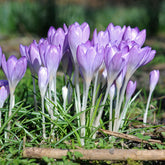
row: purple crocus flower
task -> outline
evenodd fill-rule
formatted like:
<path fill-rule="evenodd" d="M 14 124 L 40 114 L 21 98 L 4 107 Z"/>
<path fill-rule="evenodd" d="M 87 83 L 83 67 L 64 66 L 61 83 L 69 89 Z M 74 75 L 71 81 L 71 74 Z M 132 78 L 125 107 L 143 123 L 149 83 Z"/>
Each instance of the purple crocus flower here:
<path fill-rule="evenodd" d="M 65 33 L 63 29 L 62 28 L 58 28 L 56 31 L 55 28 L 51 26 L 48 32 L 48 36 L 47 39 L 50 45 L 51 44 L 56 46 L 60 46 L 61 48 L 62 53 L 61 51 L 62 55 L 63 53 L 63 47 L 66 33 L 65 35 Z"/>
<path fill-rule="evenodd" d="M 107 78 L 109 85 L 112 85 L 113 81 L 114 81 L 125 66 L 126 65 L 126 61 L 127 61 L 125 57 L 123 56 L 126 54 L 120 51 L 119 50 L 118 52 L 116 47 L 112 47 L 109 45 L 107 45 L 105 51 L 105 55 L 104 60 L 107 72 Z"/>
<path fill-rule="evenodd" d="M 130 100 L 130 99 L 135 91 L 136 87 L 136 81 L 134 82 L 130 80 L 127 85 L 126 92 L 126 99 L 127 101 Z"/>
<path fill-rule="evenodd" d="M 80 69 L 86 82 L 90 83 L 92 79 L 94 75 L 94 74 L 99 68 L 101 65 L 103 61 L 104 55 L 104 51 L 103 47 L 100 47 L 100 48 L 97 46 L 93 47 L 89 47 L 85 44 L 82 44 L 78 46 L 77 53 L 77 60 L 80 67 Z"/>
<path fill-rule="evenodd" d="M 103 46 L 104 48 L 109 42 L 109 35 L 107 29 L 104 33 L 104 31 L 100 31 L 97 35 L 97 30 L 95 29 L 93 33 L 93 37 L 91 42 L 92 42 L 93 45 L 95 45 L 99 44 L 99 46 Z"/>
<path fill-rule="evenodd" d="M 151 50 L 151 48 L 149 47 L 145 47 L 141 49 L 138 45 L 136 45 L 132 47 L 129 52 L 127 66 L 127 77 L 130 78 L 135 71 L 141 66 L 146 64 L 151 61 L 154 57 L 156 52 L 155 50 Z"/>
<path fill-rule="evenodd" d="M 41 97 L 43 97 L 44 98 L 48 83 L 49 79 L 49 75 L 48 70 L 46 67 L 40 67 L 38 74 L 38 83 L 40 91 Z"/>
<path fill-rule="evenodd" d="M 29 60 L 31 64 L 31 65 L 33 68 L 36 74 L 38 74 L 38 72 L 42 64 L 42 62 L 40 56 L 39 49 L 38 45 L 37 45 L 34 43 L 32 43 L 29 47 L 28 54 L 29 52 Z"/>
<path fill-rule="evenodd" d="M 159 78 L 159 70 L 154 70 L 150 72 L 150 91 L 153 91 L 155 88 L 158 82 Z"/>
<path fill-rule="evenodd" d="M 77 22 L 73 24 L 69 27 L 68 32 L 68 41 L 72 54 L 74 62 L 77 63 L 76 57 L 76 53 L 78 45 L 80 45 L 82 43 L 86 43 L 88 41 L 90 34 L 90 30 L 89 26 L 85 21 L 84 23 L 80 25 Z"/>
<path fill-rule="evenodd" d="M 122 28 L 119 26 L 114 26 L 113 23 L 110 23 L 107 28 L 109 34 L 110 42 L 113 46 L 115 44 L 117 47 L 121 41 L 126 28 L 126 26 L 122 26 L 124 27 Z"/>
<path fill-rule="evenodd" d="M 40 67 L 42 64 L 42 63 L 39 52 L 39 45 L 40 45 L 45 42 L 47 42 L 46 40 L 42 39 L 41 38 L 38 45 L 37 42 L 34 40 L 29 46 L 25 46 L 21 44 L 20 45 L 20 50 L 21 56 L 25 56 L 27 60 L 28 65 L 31 71 L 32 75 L 35 75 L 37 73 L 38 75 L 38 71 Z"/>
<path fill-rule="evenodd" d="M 136 28 L 138 27 L 132 28 L 129 26 L 128 26 L 125 31 L 123 38 L 123 40 L 128 40 L 135 41 L 140 47 L 144 44 L 146 37 L 146 30 L 145 29 L 141 31 L 138 30 L 140 29 Z"/>
<path fill-rule="evenodd" d="M 7 78 L 9 83 L 10 93 L 14 93 L 16 87 L 18 83 L 23 77 L 26 71 L 27 66 L 27 62 L 26 57 L 21 57 L 21 58 L 17 60 L 17 59 L 14 55 L 10 56 L 8 60 L 6 61 L 5 55 L 3 55 L 2 58 L 2 67 L 5 74 Z"/>
<path fill-rule="evenodd" d="M 9 95 L 9 85 L 7 80 L 0 80 L 0 108 L 2 108 L 4 104 L 5 101 Z"/>
<path fill-rule="evenodd" d="M 39 50 L 41 57 L 43 63 L 46 68 L 47 66 L 48 71 L 50 76 L 53 77 L 56 73 L 60 63 L 62 57 L 61 54 L 61 50 L 59 46 L 52 45 L 45 43 L 44 43 L 40 45 Z"/>

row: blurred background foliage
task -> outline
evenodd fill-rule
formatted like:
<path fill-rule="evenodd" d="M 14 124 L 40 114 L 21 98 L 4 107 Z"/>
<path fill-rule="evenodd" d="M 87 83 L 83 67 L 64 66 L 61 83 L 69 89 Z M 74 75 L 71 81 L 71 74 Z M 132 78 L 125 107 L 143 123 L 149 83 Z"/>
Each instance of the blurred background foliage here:
<path fill-rule="evenodd" d="M 61 27 L 65 22 L 68 26 L 76 21 L 80 23 L 85 21 L 89 23 L 92 32 L 96 28 L 99 30 L 104 30 L 111 21 L 116 25 L 129 25 L 132 27 L 138 26 L 141 30 L 142 29 L 146 28 L 149 35 L 153 35 L 160 31 L 165 31 L 165 0 L 13 0 L 0 0 L 0 34 L 20 33 L 25 34 L 30 33 L 35 34 L 41 36 L 46 36 L 48 28 L 52 25 L 56 28 Z"/>

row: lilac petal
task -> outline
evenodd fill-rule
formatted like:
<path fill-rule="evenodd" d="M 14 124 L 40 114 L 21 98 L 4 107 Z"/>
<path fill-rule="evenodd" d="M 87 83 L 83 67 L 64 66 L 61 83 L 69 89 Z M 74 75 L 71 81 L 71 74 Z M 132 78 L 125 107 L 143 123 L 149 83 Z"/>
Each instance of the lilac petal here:
<path fill-rule="evenodd" d="M 68 33 L 68 40 L 69 44 L 73 57 L 73 58 L 76 63 L 76 53 L 78 45 L 82 42 L 82 31 L 80 27 L 71 26 Z"/>
<path fill-rule="evenodd" d="M 6 75 L 7 79 L 10 81 L 12 78 L 14 69 L 17 63 L 17 58 L 13 55 L 11 56 L 10 56 L 7 62 L 7 67 L 8 75 Z"/>
<path fill-rule="evenodd" d="M 115 26 L 111 23 L 110 23 L 107 28 L 107 29 L 109 33 L 110 41 L 113 45 L 114 44 L 118 46 L 121 41 L 126 28 L 126 27 L 125 25 L 122 29 L 120 26 Z"/>
<path fill-rule="evenodd" d="M 109 63 L 110 64 L 106 64 L 106 65 L 108 80 L 108 81 L 111 85 L 113 82 L 117 77 L 126 64 L 126 60 L 123 58 L 122 57 L 122 53 L 116 53 L 113 57 Z"/>
<path fill-rule="evenodd" d="M 88 24 L 89 23 L 83 22 L 85 23 L 81 24 L 81 27 L 83 34 L 82 42 L 84 43 L 89 39 L 90 33 L 90 28 Z"/>
<path fill-rule="evenodd" d="M 131 48 L 129 53 L 127 65 L 127 70 L 131 73 L 133 73 L 140 65 L 141 61 L 143 58 L 144 54 L 143 53 L 139 53 L 139 47 L 137 46 L 133 46 L 135 47 Z"/>
<path fill-rule="evenodd" d="M 42 63 L 41 60 L 39 52 L 39 48 L 34 44 L 33 43 L 30 45 L 29 52 L 30 61 L 32 65 L 32 66 L 34 69 L 37 74 L 38 72 L 38 71 Z"/>
<path fill-rule="evenodd" d="M 52 42 L 54 34 L 55 34 L 56 30 L 53 26 L 51 26 L 48 31 L 47 36 L 48 41 L 51 42 Z"/>
<path fill-rule="evenodd" d="M 57 46 L 61 45 L 59 46 L 63 47 L 65 36 L 65 34 L 62 28 L 58 28 L 53 36 L 52 40 L 52 44 Z"/>
<path fill-rule="evenodd" d="M 27 56 L 25 48 L 27 47 L 25 46 L 21 44 L 20 43 L 19 49 L 20 47 L 20 52 L 21 56 L 25 56 L 26 57 Z"/>
<path fill-rule="evenodd" d="M 105 60 L 104 60 L 106 65 L 108 66 L 111 60 L 115 54 L 119 51 L 117 47 L 116 46 L 112 46 L 109 44 L 108 44 L 105 49 Z"/>
<path fill-rule="evenodd" d="M 140 32 L 139 33 L 136 38 L 135 41 L 137 43 L 141 46 L 144 44 L 146 37 L 146 30 L 145 29 Z"/>
<path fill-rule="evenodd" d="M 95 51 L 97 51 L 97 55 L 96 55 L 94 60 L 93 63 L 92 70 L 95 72 L 99 69 L 103 62 L 104 58 L 104 48 L 103 47 L 97 48 L 95 49 L 99 49 Z"/>
<path fill-rule="evenodd" d="M 60 51 L 60 49 L 54 45 L 52 45 L 49 49 L 46 55 L 45 54 L 46 58 L 45 56 L 46 60 L 46 66 L 48 69 L 49 73 L 54 72 L 52 73 L 56 74 L 58 68 L 61 60 Z"/>
<path fill-rule="evenodd" d="M 136 80 L 133 84 L 133 81 L 130 80 L 127 85 L 126 94 L 126 100 L 129 100 L 132 96 L 135 91 L 136 87 Z"/>
<path fill-rule="evenodd" d="M 20 80 L 22 79 L 26 71 L 27 66 L 27 62 L 26 57 L 21 57 L 17 62 L 13 70 L 12 76 L 10 81 L 13 89 L 14 88 L 15 88 Z"/>

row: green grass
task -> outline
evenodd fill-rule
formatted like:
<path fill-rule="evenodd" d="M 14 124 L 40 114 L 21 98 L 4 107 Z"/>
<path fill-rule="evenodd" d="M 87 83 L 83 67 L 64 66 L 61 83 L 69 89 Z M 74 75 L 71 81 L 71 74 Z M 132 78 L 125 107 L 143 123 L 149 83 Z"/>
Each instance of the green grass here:
<path fill-rule="evenodd" d="M 8 104 L 2 110 L 3 116 L 3 123 L 4 123 L 0 129 L 0 164 L 36 164 L 40 163 L 43 164 L 47 163 L 52 164 L 66 164 L 69 162 L 72 164 L 78 164 L 82 163 L 89 164 L 109 164 L 109 161 L 79 161 L 78 159 L 74 160 L 69 154 L 62 161 L 58 161 L 54 162 L 54 160 L 49 158 L 37 159 L 31 159 L 23 158 L 21 154 L 23 150 L 23 146 L 28 147 L 45 147 L 65 149 L 76 149 L 77 147 L 81 147 L 80 140 L 80 132 L 81 127 L 78 126 L 76 121 L 78 116 L 67 113 L 72 110 L 73 106 L 72 104 L 67 106 L 67 110 L 65 112 L 60 104 L 60 99 L 57 108 L 60 116 L 55 116 L 61 120 L 52 121 L 48 115 L 45 115 L 46 119 L 47 136 L 51 136 L 51 131 L 50 126 L 52 122 L 56 128 L 56 133 L 57 137 L 52 141 L 48 138 L 43 144 L 42 133 L 42 114 L 40 108 L 40 96 L 37 91 L 38 107 L 38 111 L 34 111 L 34 103 L 32 89 L 32 82 L 29 69 L 28 69 L 25 76 L 18 85 L 16 92 L 16 104 L 13 110 L 13 115 L 11 118 L 12 124 L 10 132 L 10 139 L 5 140 L 3 134 L 6 130 L 6 126 L 8 121 L 5 117 L 5 112 L 8 112 Z M 151 125 L 147 128 L 137 128 L 129 129 L 131 125 L 138 125 L 143 123 L 136 119 L 142 117 L 145 109 L 146 103 L 144 100 L 147 100 L 147 94 L 143 94 L 142 91 L 138 99 L 133 103 L 129 109 L 130 110 L 127 116 L 127 118 L 122 131 L 132 135 L 135 135 L 144 139 L 149 138 L 148 136 L 140 136 L 144 129 L 147 132 L 151 132 L 155 130 L 153 129 L 160 126 Z M 91 139 L 91 136 L 85 136 L 86 142 L 84 148 L 89 149 L 99 149 L 122 148 L 123 143 L 127 144 L 131 148 L 139 148 L 139 146 L 133 145 L 131 146 L 128 140 L 113 137 L 109 141 L 109 136 L 105 134 L 98 134 L 98 136 L 95 140 Z M 105 108 L 105 113 L 102 122 L 101 128 L 107 129 L 107 124 L 108 118 L 106 116 L 108 109 Z M 58 76 L 57 80 L 57 84 L 61 84 L 56 88 L 60 91 L 63 83 L 63 77 Z M 164 149 L 164 145 L 151 145 L 152 148 L 157 149 Z M 149 121 L 153 121 L 153 112 L 152 109 L 149 113 Z M 155 107 L 157 112 L 158 112 L 157 102 L 155 101 L 151 103 Z M 148 146 L 144 145 L 140 147 L 142 149 Z M 61 97 L 61 91 L 57 96 Z M 87 125 L 87 130 L 90 129 Z M 9 101 L 7 99 L 6 103 Z"/>

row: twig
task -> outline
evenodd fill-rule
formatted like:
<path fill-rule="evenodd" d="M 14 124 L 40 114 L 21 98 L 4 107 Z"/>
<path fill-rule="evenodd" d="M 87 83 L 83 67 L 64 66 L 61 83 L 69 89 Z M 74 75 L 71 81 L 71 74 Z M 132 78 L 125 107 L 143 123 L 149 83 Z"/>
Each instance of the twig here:
<path fill-rule="evenodd" d="M 74 156 L 74 152 L 78 152 L 82 154 L 83 156 L 79 158 L 83 160 L 125 160 L 129 159 L 136 160 L 165 160 L 165 150 L 142 150 L 132 149 L 128 150 L 120 149 L 96 149 L 90 150 L 84 149 L 66 150 L 59 149 L 45 148 L 40 148 L 32 147 L 28 148 L 25 148 L 23 152 L 23 157 L 30 158 L 38 158 L 47 157 L 57 159 L 62 159 L 63 156 L 67 156 L 68 151 L 69 152 L 72 152 Z"/>
<path fill-rule="evenodd" d="M 165 144 L 160 141 L 161 140 L 148 139 L 147 141 L 139 138 L 135 136 L 122 133 L 115 132 L 107 130 L 100 129 L 99 131 L 112 136 L 120 137 L 121 138 L 130 140 L 135 141 L 142 143 L 148 143 L 146 144 L 150 143 L 154 143 L 152 144 L 158 143 L 164 145 L 165 145 Z"/>

